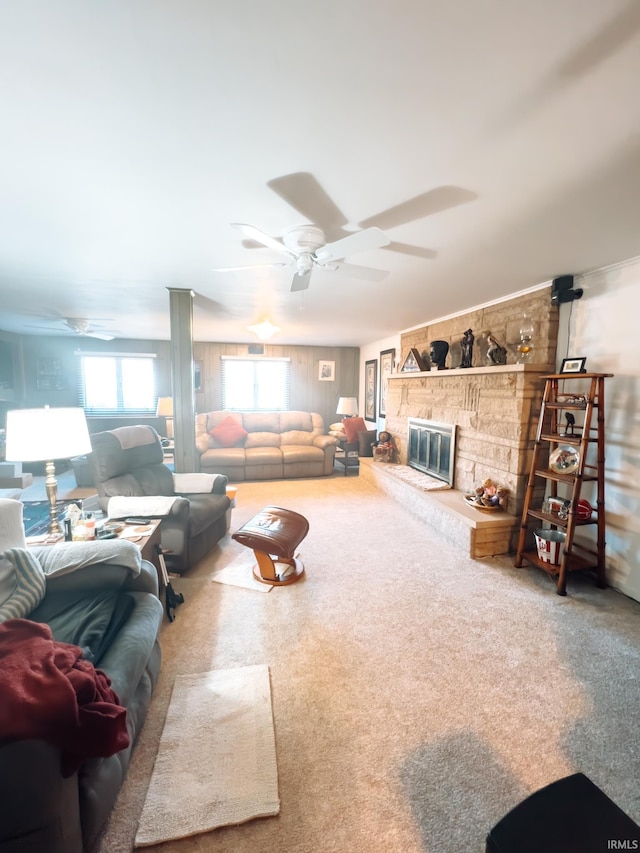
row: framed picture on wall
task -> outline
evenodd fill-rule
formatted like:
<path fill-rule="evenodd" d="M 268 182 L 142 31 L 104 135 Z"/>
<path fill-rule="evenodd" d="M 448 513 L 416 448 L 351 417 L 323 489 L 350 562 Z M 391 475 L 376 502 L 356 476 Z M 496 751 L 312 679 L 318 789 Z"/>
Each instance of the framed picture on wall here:
<path fill-rule="evenodd" d="M 194 363 L 194 390 L 198 392 L 202 391 L 202 370 L 203 362 L 200 360 L 195 360 Z"/>
<path fill-rule="evenodd" d="M 321 361 L 319 363 L 319 368 L 318 379 L 321 381 L 335 381 L 335 361 Z"/>
<path fill-rule="evenodd" d="M 393 371 L 395 356 L 395 348 L 380 352 L 380 378 L 379 401 L 379 413 L 380 417 L 386 417 L 386 404 L 387 378 Z"/>
<path fill-rule="evenodd" d="M 377 359 L 373 359 L 365 362 L 365 405 L 364 420 L 376 421 L 376 403 L 377 381 Z"/>

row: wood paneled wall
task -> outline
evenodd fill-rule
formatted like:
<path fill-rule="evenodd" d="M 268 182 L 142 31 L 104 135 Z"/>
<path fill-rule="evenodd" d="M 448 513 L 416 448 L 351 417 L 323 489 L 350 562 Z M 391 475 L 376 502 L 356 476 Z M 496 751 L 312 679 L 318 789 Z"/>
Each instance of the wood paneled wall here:
<path fill-rule="evenodd" d="M 74 406 L 78 404 L 78 351 L 106 353 L 115 352 L 147 352 L 156 354 L 157 389 L 159 396 L 171 395 L 170 344 L 166 341 L 132 340 L 103 341 L 88 338 L 49 336 L 22 336 L 19 341 L 21 383 L 5 408 L 55 406 Z M 274 345 L 265 344 L 264 356 L 288 357 L 291 361 L 291 408 L 306 411 L 314 411 L 321 414 L 327 426 L 337 419 L 335 412 L 339 396 L 358 396 L 359 347 L 318 347 Z M 198 413 L 221 408 L 221 355 L 248 355 L 248 344 L 194 342 L 194 358 L 202 363 L 201 390 L 196 392 L 196 409 Z M 62 362 L 62 387 L 45 391 L 37 389 L 38 360 L 42 358 L 56 358 Z M 129 419 L 91 419 L 90 428 L 92 432 L 124 425 Z M 318 380 L 320 360 L 335 361 L 335 381 Z M 162 432 L 164 425 L 162 418 L 146 420 Z M 0 418 L 3 412 L 0 404 Z"/>
<path fill-rule="evenodd" d="M 291 362 L 291 386 L 290 405 L 292 410 L 313 411 L 322 415 L 326 427 L 337 419 L 336 410 L 339 396 L 358 396 L 359 347 L 314 347 L 265 344 L 264 357 L 288 357 Z M 194 358 L 202 362 L 202 388 L 196 395 L 196 408 L 199 413 L 221 409 L 221 356 L 248 356 L 248 344 L 206 343 L 195 342 L 194 347 Z M 319 381 L 319 361 L 335 361 L 335 381 Z"/>

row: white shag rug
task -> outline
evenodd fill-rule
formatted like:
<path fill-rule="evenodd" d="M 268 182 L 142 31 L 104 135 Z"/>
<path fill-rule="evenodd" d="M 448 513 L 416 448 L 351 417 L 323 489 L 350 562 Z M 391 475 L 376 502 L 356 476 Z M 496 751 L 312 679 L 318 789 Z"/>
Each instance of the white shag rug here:
<path fill-rule="evenodd" d="M 272 589 L 272 585 L 257 581 L 253 575 L 253 567 L 256 563 L 256 559 L 253 551 L 249 549 L 245 549 L 232 563 L 215 573 L 210 579 L 214 582 L 235 586 L 253 590 L 258 592 L 267 593 Z"/>
<path fill-rule="evenodd" d="M 393 463 L 378 463 L 384 466 L 383 470 L 387 473 L 424 491 L 448 490 L 452 487 L 445 482 L 420 471 L 409 466 Z"/>
<path fill-rule="evenodd" d="M 269 673 L 268 666 L 256 665 L 176 677 L 172 695 L 150 783 L 135 839 L 137 848 L 211 831 L 217 827 L 243 823 L 254 818 L 279 814 L 280 807 Z"/>

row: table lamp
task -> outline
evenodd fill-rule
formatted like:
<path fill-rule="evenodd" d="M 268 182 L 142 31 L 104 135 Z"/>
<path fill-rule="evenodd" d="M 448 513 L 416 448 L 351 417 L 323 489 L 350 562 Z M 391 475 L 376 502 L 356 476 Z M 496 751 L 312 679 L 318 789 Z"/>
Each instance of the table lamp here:
<path fill-rule="evenodd" d="M 358 412 L 358 402 L 356 397 L 340 397 L 337 405 L 336 414 L 346 417 L 350 417 L 357 416 Z"/>
<path fill-rule="evenodd" d="M 158 397 L 156 416 L 165 418 L 165 425 L 167 438 L 172 439 L 174 438 L 173 422 L 173 397 Z"/>
<path fill-rule="evenodd" d="M 80 408 L 51 408 L 47 406 L 42 409 L 16 409 L 7 412 L 6 431 L 6 461 L 25 462 L 45 462 L 45 487 L 50 506 L 49 534 L 63 533 L 57 513 L 57 484 L 54 459 L 69 459 L 75 456 L 91 453 L 92 448 L 84 410 Z"/>

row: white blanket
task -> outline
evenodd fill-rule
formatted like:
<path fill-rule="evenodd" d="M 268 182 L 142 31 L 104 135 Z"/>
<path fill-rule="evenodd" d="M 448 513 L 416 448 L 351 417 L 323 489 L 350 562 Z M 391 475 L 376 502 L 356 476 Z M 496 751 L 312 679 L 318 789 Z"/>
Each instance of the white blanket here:
<path fill-rule="evenodd" d="M 141 570 L 141 551 L 134 543 L 124 540 L 94 540 L 96 541 L 58 543 L 55 547 L 44 547 L 28 549 L 36 556 L 46 577 L 65 575 L 98 563 L 111 563 L 128 568 L 133 576 L 139 575 Z"/>
<path fill-rule="evenodd" d="M 107 511 L 109 518 L 116 519 L 138 516 L 143 517 L 161 517 L 169 514 L 173 505 L 177 498 L 173 496 L 115 496 L 109 499 Z"/>
<path fill-rule="evenodd" d="M 174 489 L 177 493 L 211 493 L 214 487 L 215 482 L 219 475 L 204 473 L 173 473 Z"/>

